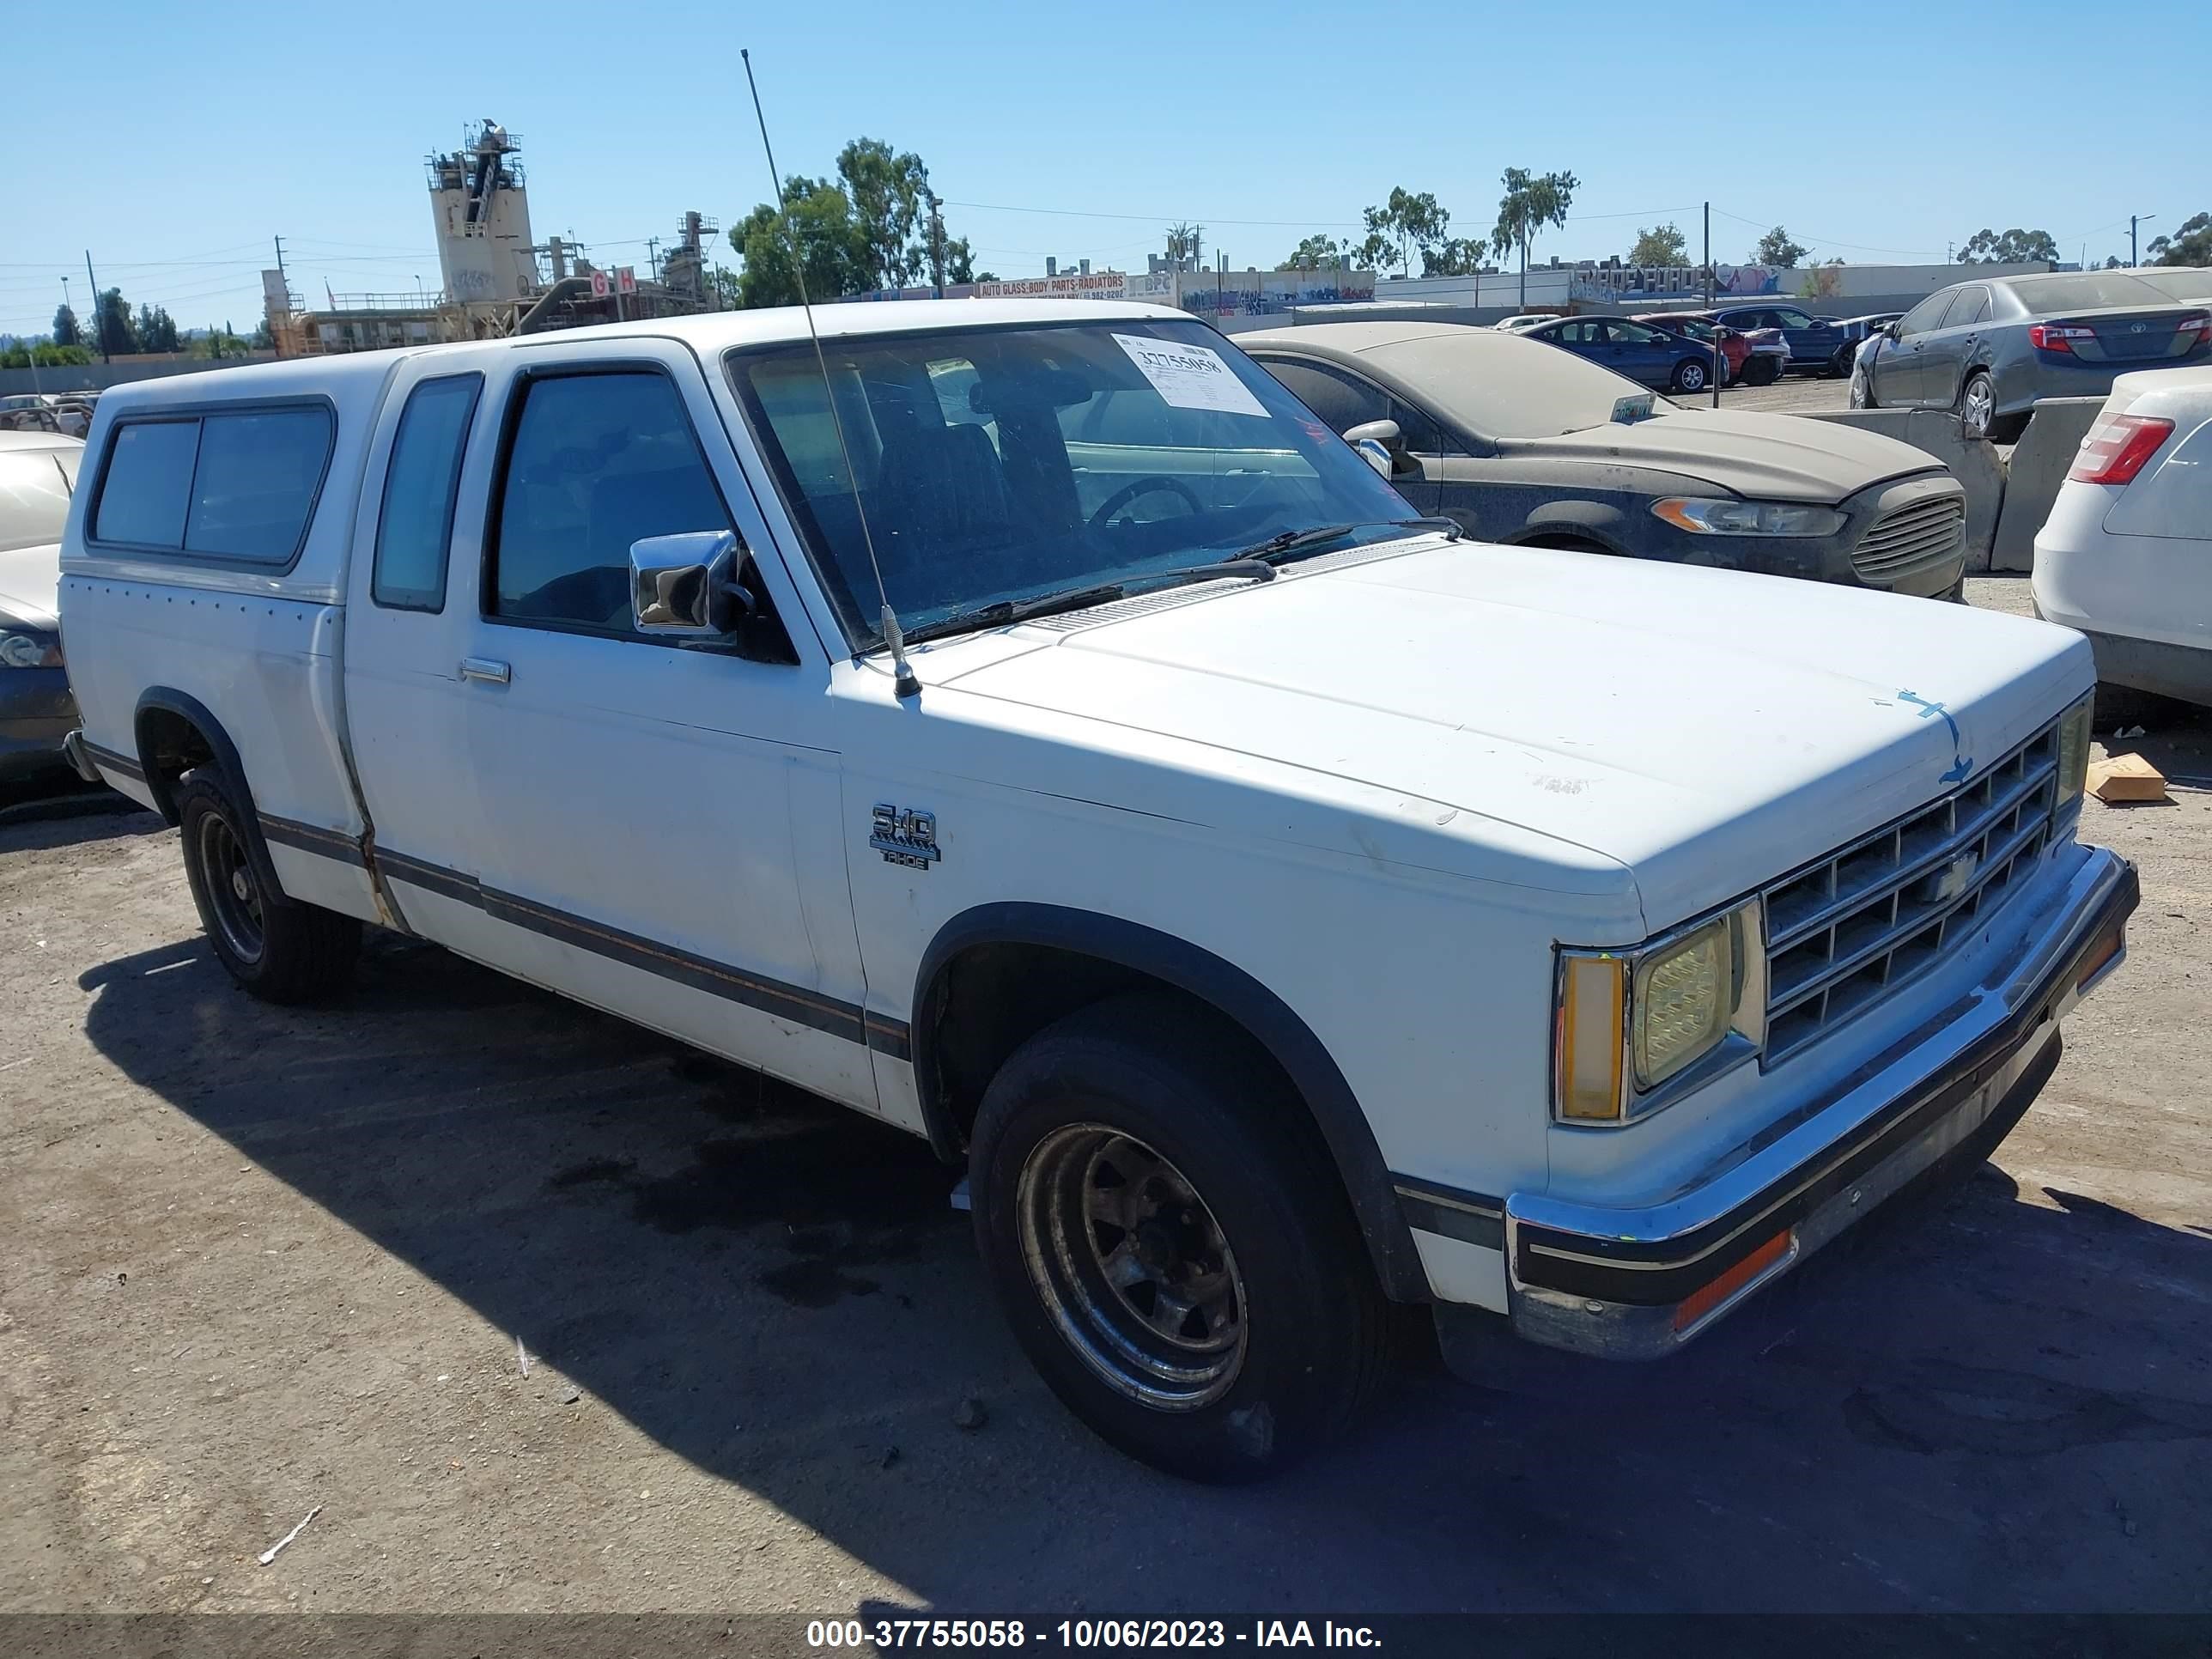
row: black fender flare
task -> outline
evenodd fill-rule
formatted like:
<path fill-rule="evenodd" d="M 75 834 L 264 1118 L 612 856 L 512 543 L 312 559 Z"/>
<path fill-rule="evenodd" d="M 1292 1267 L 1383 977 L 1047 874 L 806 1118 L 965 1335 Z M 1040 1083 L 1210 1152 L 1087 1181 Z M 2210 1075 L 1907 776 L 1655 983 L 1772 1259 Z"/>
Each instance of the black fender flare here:
<path fill-rule="evenodd" d="M 163 819 L 173 827 L 180 823 L 171 783 L 157 766 L 158 757 L 146 738 L 144 717 L 149 711 L 168 712 L 187 720 L 203 735 L 213 752 L 216 767 L 224 774 L 235 794 L 243 814 L 246 847 L 265 890 L 282 896 L 284 890 L 270 858 L 247 775 L 238 749 L 222 724 L 204 703 L 186 693 L 165 686 L 152 686 L 142 692 L 133 713 L 133 736 L 147 786 Z"/>
<path fill-rule="evenodd" d="M 933 1001 L 949 963 L 967 950 L 991 944 L 1032 945 L 1064 950 L 1139 972 L 1190 994 L 1239 1026 L 1273 1058 L 1303 1097 L 1332 1155 L 1384 1292 L 1396 1301 L 1426 1302 L 1429 1283 L 1372 1128 L 1335 1060 L 1304 1020 L 1261 981 L 1224 958 L 1171 934 L 1110 915 L 1040 902 L 1002 902 L 976 906 L 946 921 L 923 954 L 915 975 L 911 1036 L 914 1076 L 930 1139 L 942 1151 L 957 1148 L 959 1140 L 935 1085 Z"/>

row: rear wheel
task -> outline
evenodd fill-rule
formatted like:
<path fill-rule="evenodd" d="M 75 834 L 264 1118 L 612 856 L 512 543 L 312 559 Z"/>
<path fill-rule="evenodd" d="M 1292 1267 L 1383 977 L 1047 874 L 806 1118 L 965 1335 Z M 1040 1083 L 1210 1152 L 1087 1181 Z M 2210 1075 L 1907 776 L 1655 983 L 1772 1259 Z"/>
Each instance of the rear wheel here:
<path fill-rule="evenodd" d="M 1171 1474 L 1216 1483 L 1264 1478 L 1323 1443 L 1349 1424 L 1382 1376 L 1389 1346 L 1387 1310 L 1334 1170 L 1272 1065 L 1246 1042 L 1171 1000 L 1132 995 L 1080 1011 L 1034 1036 L 1010 1058 L 988 1088 L 973 1133 L 969 1181 L 977 1243 L 999 1300 L 1029 1358 L 1071 1412 L 1119 1449 Z"/>
<path fill-rule="evenodd" d="M 1746 384 L 1753 386 L 1764 386 L 1774 384 L 1780 376 L 1779 361 L 1771 354 L 1761 353 L 1753 356 L 1747 361 L 1743 377 Z"/>
<path fill-rule="evenodd" d="M 1963 437 L 1976 441 L 1989 440 L 1996 413 L 1993 381 L 1986 371 L 1978 369 L 1970 374 L 1962 386 L 1958 399 L 1958 412 Z"/>
<path fill-rule="evenodd" d="M 361 925 L 357 920 L 290 899 L 269 879 L 267 854 L 258 831 L 219 772 L 203 767 L 186 775 L 175 791 L 188 881 L 208 939 L 222 966 L 242 988 L 267 1000 L 288 1005 L 326 999 L 350 982 L 360 945 Z"/>
<path fill-rule="evenodd" d="M 1692 357 L 1681 360 L 1675 367 L 1669 385 L 1670 391 L 1680 393 L 1693 393 L 1705 390 L 1710 381 L 1710 374 L 1706 365 L 1702 360 Z"/>

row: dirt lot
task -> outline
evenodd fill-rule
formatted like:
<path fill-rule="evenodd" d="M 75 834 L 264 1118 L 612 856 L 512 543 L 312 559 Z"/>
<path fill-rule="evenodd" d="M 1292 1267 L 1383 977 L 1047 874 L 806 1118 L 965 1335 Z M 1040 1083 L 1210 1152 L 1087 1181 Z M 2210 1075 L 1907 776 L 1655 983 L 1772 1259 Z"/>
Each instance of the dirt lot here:
<path fill-rule="evenodd" d="M 1765 387 L 1741 386 L 1722 391 L 1720 406 L 1725 410 L 1759 410 L 1790 413 L 1840 410 L 1849 407 L 1849 380 L 1791 374 Z M 1698 398 L 1682 398 L 1677 400 L 1710 404 L 1711 395 L 1707 393 Z"/>
<path fill-rule="evenodd" d="M 1632 1372 L 1541 1366 L 1511 1389 L 1473 1389 L 1415 1366 L 1358 1442 L 1266 1489 L 1224 1492 L 1178 1486 L 1119 1459 L 1074 1425 L 1029 1372 L 991 1310 L 941 1172 L 917 1145 L 415 944 L 378 943 L 347 1007 L 285 1013 L 234 993 L 199 939 L 172 836 L 145 814 L 33 817 L 0 823 L 0 1609 L 945 1610 L 975 1613 L 1564 1609 L 2208 1609 L 2212 1597 L 2212 726 L 2161 726 L 2133 744 L 2188 783 L 2166 806 L 2087 810 L 2085 831 L 2139 861 L 2144 890 L 2128 963 L 2075 1020 L 2057 1077 L 1991 1167 L 1878 1224 L 1678 1361 Z M 317 1504 L 321 1514 L 270 1567 L 255 1558 Z M 969 1396 L 988 1407 L 980 1431 L 953 1425 Z"/>

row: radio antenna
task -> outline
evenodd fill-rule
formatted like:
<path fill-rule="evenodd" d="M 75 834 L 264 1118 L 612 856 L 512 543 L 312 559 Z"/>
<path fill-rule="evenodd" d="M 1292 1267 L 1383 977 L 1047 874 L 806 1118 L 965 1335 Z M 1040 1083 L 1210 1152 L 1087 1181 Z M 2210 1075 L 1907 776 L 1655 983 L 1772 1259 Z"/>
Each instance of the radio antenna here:
<path fill-rule="evenodd" d="M 902 629 L 888 595 L 866 513 L 849 447 L 806 290 L 803 252 L 796 230 L 790 219 L 781 176 L 775 162 L 747 49 L 740 51 L 776 198 L 779 217 L 790 248 L 795 280 L 848 479 L 880 603 L 880 626 L 895 668 L 895 697 L 918 697 L 921 687 L 906 657 Z"/>

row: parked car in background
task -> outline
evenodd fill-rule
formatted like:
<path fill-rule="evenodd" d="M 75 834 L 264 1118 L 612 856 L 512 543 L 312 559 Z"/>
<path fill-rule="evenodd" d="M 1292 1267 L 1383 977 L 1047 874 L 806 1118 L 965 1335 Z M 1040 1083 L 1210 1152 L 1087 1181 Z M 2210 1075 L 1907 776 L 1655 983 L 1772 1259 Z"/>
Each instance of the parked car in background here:
<path fill-rule="evenodd" d="M 2104 396 L 2121 374 L 2149 368 L 2191 366 L 2212 361 L 2212 273 L 2174 271 L 2154 282 L 2150 272 L 2110 270 L 1968 280 L 1940 290 L 1909 310 L 1874 340 L 1853 367 L 1852 406 L 1955 409 L 1966 434 L 1999 443 L 2017 441 L 2040 397 Z"/>
<path fill-rule="evenodd" d="M 1562 547 L 1849 583 L 1915 595 L 1956 596 L 1964 579 L 1966 507 L 1960 483 L 1928 453 L 1885 436 L 1784 415 L 1679 407 L 1611 371 L 1528 337 L 1437 323 L 1343 323 L 1241 333 L 1237 343 L 1334 428 L 1382 446 L 1400 492 L 1422 513 L 1449 517 L 1481 540 Z"/>
<path fill-rule="evenodd" d="M 1695 314 L 1678 313 L 1638 313 L 1632 320 L 1713 347 L 1717 346 L 1721 353 L 1719 380 L 1723 386 L 1737 383 L 1752 354 L 1749 337 Z"/>
<path fill-rule="evenodd" d="M 1520 313 L 1503 319 L 1491 326 L 1498 331 L 1516 331 L 1522 329 L 1556 320 L 1559 313 Z"/>
<path fill-rule="evenodd" d="M 41 394 L 12 394 L 0 399 L 0 431 L 59 433 L 62 428 L 52 399 Z"/>
<path fill-rule="evenodd" d="M 1717 374 L 1715 346 L 1623 317 L 1585 316 L 1559 319 L 1516 331 L 1519 337 L 1549 343 L 1647 386 L 1688 393 L 1708 390 Z"/>
<path fill-rule="evenodd" d="M 2039 615 L 2081 630 L 2091 639 L 2100 681 L 2212 706 L 2212 367 L 2124 374 L 2118 378 L 2036 539 L 2032 587 Z"/>
<path fill-rule="evenodd" d="M 66 769 L 62 744 L 76 721 L 64 663 L 58 612 L 60 543 L 83 448 L 82 441 L 52 433 L 0 432 L 0 787 Z"/>
<path fill-rule="evenodd" d="M 1896 311 L 1874 313 L 1844 319 L 1841 325 L 1855 341 L 1868 338 L 1880 332 L 1892 322 L 1898 320 L 1905 313 Z"/>
<path fill-rule="evenodd" d="M 1719 305 L 1701 313 L 1726 326 L 1745 331 L 1778 329 L 1788 346 L 1788 367 L 1800 371 L 1839 378 L 1850 372 L 1851 351 L 1857 339 L 1836 320 L 1814 315 L 1796 306 L 1770 300 L 1752 303 Z"/>

